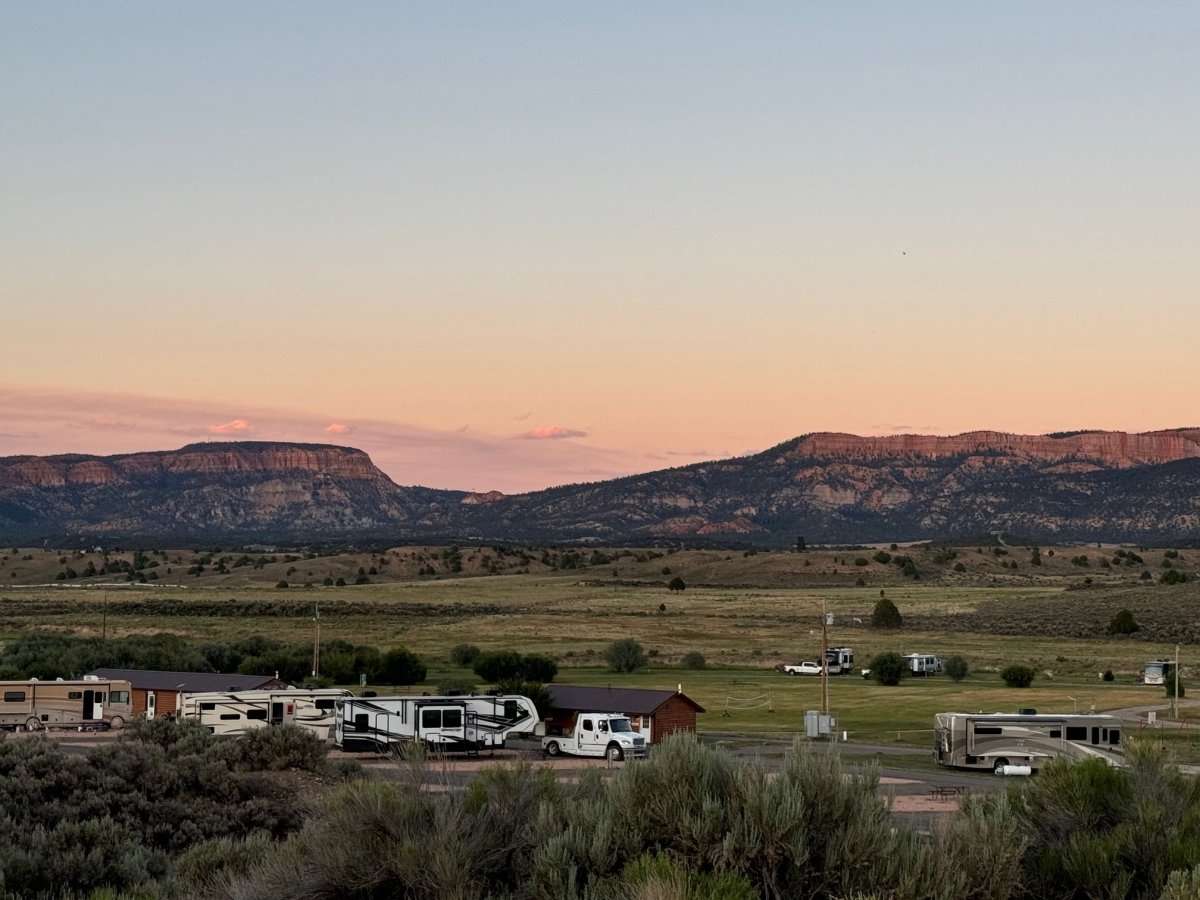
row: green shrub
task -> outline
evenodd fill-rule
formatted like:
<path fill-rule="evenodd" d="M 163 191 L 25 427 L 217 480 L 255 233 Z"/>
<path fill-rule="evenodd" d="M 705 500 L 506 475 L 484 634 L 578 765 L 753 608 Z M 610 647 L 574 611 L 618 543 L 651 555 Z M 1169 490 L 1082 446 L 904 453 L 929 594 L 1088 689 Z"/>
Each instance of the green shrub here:
<path fill-rule="evenodd" d="M 961 655 L 954 655 L 947 658 L 943 664 L 943 671 L 954 682 L 961 682 L 969 673 L 969 667 L 967 662 Z"/>
<path fill-rule="evenodd" d="M 683 656 L 680 663 L 681 667 L 685 669 L 698 670 L 706 668 L 706 661 L 704 655 L 698 651 L 690 651 Z"/>
<path fill-rule="evenodd" d="M 1129 609 L 1121 609 L 1114 617 L 1110 623 L 1107 630 L 1110 635 L 1125 635 L 1132 634 L 1141 629 L 1137 622 L 1136 622 L 1132 613 Z"/>
<path fill-rule="evenodd" d="M 413 685 L 426 679 L 427 669 L 418 656 L 403 648 L 396 648 L 383 655 L 379 677 L 382 683 L 392 685 Z"/>
<path fill-rule="evenodd" d="M 448 676 L 439 680 L 437 686 L 438 693 L 443 695 L 458 694 L 470 694 L 475 692 L 477 686 L 475 681 L 469 678 L 458 676 Z"/>
<path fill-rule="evenodd" d="M 668 589 L 674 591 L 683 591 L 686 589 L 686 585 L 683 579 L 677 575 L 668 583 Z"/>
<path fill-rule="evenodd" d="M 1004 668 L 1000 673 L 1000 677 L 1009 688 L 1028 688 L 1033 682 L 1036 675 L 1035 670 L 1024 664 L 1013 664 Z"/>
<path fill-rule="evenodd" d="M 884 629 L 897 629 L 902 627 L 902 618 L 898 609 L 888 597 L 882 597 L 874 606 L 871 621 L 872 627 Z"/>
<path fill-rule="evenodd" d="M 909 672 L 908 662 L 900 654 L 893 652 L 885 652 L 875 656 L 871 661 L 869 666 L 871 676 L 878 684 L 886 686 L 896 686 Z"/>
<path fill-rule="evenodd" d="M 883 564 L 887 564 L 891 562 L 892 558 L 891 554 L 883 550 L 879 550 L 871 557 L 877 562 Z"/>
<path fill-rule="evenodd" d="M 631 673 L 645 667 L 647 663 L 647 657 L 641 645 L 635 640 L 628 638 L 612 642 L 604 652 L 604 658 L 609 667 L 614 671 L 618 672 Z"/>
<path fill-rule="evenodd" d="M 453 665 L 465 667 L 472 665 L 475 660 L 480 654 L 480 649 L 476 646 L 472 644 L 460 643 L 451 648 L 449 655 L 449 660 Z"/>

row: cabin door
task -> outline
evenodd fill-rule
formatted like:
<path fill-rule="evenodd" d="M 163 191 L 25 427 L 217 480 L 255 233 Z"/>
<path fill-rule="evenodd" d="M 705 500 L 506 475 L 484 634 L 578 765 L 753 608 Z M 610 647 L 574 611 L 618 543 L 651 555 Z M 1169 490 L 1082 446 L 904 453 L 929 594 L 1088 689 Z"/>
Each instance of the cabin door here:
<path fill-rule="evenodd" d="M 92 690 L 85 690 L 83 694 L 82 717 L 85 721 L 90 720 L 97 720 L 102 718 L 102 704 L 96 702 L 96 692 Z"/>
<path fill-rule="evenodd" d="M 154 719 L 156 715 L 156 700 L 154 691 L 148 691 L 146 697 L 146 719 Z"/>
<path fill-rule="evenodd" d="M 430 744 L 442 744 L 451 745 L 465 741 L 466 736 L 465 731 L 464 711 L 462 706 L 440 707 L 429 706 L 420 708 L 419 729 L 418 738 Z"/>

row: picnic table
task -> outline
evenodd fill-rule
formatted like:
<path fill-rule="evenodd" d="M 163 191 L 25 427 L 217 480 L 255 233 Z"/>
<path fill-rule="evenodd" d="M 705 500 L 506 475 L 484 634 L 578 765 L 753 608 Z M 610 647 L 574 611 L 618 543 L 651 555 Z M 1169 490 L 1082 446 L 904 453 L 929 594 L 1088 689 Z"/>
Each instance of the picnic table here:
<path fill-rule="evenodd" d="M 965 785 L 945 785 L 941 786 L 935 786 L 930 789 L 930 798 L 940 800 L 948 800 L 957 798 L 966 794 L 968 789 Z"/>

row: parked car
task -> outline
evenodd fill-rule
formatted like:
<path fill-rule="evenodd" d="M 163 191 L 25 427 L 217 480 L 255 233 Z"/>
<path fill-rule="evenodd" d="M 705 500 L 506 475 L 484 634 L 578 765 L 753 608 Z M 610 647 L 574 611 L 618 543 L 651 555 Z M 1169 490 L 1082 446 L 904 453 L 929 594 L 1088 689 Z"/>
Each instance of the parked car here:
<path fill-rule="evenodd" d="M 784 665 L 783 670 L 785 674 L 796 675 L 821 675 L 822 668 L 816 661 L 805 661 L 798 664 Z"/>

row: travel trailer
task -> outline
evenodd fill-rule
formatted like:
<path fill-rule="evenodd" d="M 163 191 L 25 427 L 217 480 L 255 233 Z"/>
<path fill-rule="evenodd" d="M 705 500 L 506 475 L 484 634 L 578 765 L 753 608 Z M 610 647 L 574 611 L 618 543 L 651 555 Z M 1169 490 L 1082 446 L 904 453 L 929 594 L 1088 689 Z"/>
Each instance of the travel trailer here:
<path fill-rule="evenodd" d="M 81 680 L 67 680 L 41 681 L 36 679 L 0 682 L 0 727 L 35 731 L 46 728 L 69 727 L 99 727 L 120 728 L 132 718 L 131 686 L 128 681 L 93 678 L 89 676 Z"/>
<path fill-rule="evenodd" d="M 852 648 L 846 647 L 828 648 L 826 652 L 826 666 L 830 675 L 839 674 L 847 675 L 853 671 L 854 661 L 854 653 Z"/>
<path fill-rule="evenodd" d="M 1051 759 L 1062 757 L 1076 760 L 1099 758 L 1114 766 L 1122 765 L 1121 734 L 1123 723 L 1114 716 L 1099 714 L 990 714 L 940 713 L 935 716 L 933 756 L 938 764 L 949 767 L 1000 771 L 1009 766 L 1027 766 L 1034 771 Z"/>
<path fill-rule="evenodd" d="M 184 693 L 179 696 L 177 716 L 181 719 L 198 721 L 216 735 L 241 735 L 250 730 L 274 725 L 293 724 L 315 733 L 322 739 L 330 738 L 335 722 L 335 708 L 337 700 L 351 696 L 349 691 L 338 689 L 310 689 L 288 689 Z"/>
<path fill-rule="evenodd" d="M 628 716 L 615 713 L 580 713 L 576 718 L 573 727 L 562 734 L 545 737 L 542 742 L 544 751 L 551 756 L 563 754 L 587 757 L 607 757 L 613 760 L 621 760 L 628 756 L 641 758 L 647 755 L 646 738 L 634 730 Z"/>
<path fill-rule="evenodd" d="M 417 742 L 436 752 L 474 752 L 504 748 L 507 736 L 516 733 L 541 733 L 543 727 L 536 708 L 530 699 L 516 695 L 351 697 L 336 702 L 335 742 L 342 750 L 385 751 Z"/>
<path fill-rule="evenodd" d="M 940 657 L 932 655 L 916 654 L 909 654 L 904 657 L 910 675 L 917 676 L 927 676 L 942 673 L 942 661 Z"/>

